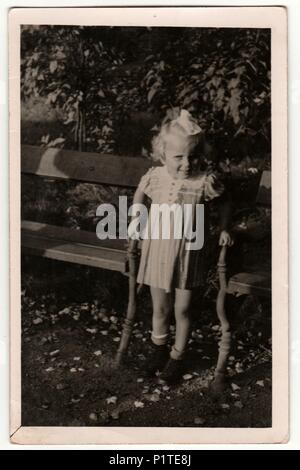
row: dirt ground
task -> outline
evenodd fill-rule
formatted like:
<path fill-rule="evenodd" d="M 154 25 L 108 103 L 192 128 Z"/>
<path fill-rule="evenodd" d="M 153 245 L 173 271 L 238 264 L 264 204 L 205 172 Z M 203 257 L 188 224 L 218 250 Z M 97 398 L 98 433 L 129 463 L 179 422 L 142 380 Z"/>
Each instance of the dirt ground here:
<path fill-rule="evenodd" d="M 228 366 L 228 388 L 218 400 L 211 396 L 208 388 L 212 378 L 217 356 L 217 348 L 220 332 L 213 301 L 207 302 L 200 312 L 197 300 L 193 308 L 193 327 L 182 382 L 177 386 L 169 387 L 160 382 L 159 376 L 151 380 L 143 380 L 142 372 L 148 354 L 151 323 L 151 306 L 149 294 L 146 287 L 139 300 L 138 314 L 126 363 L 117 369 L 114 365 L 114 358 L 120 339 L 123 319 L 126 309 L 126 280 L 117 274 L 84 270 L 79 267 L 43 261 L 40 266 L 34 257 L 34 262 L 30 259 L 23 263 L 22 288 L 22 426 L 136 426 L 229 427 L 271 427 L 271 360 L 270 313 L 252 300 L 242 308 L 244 317 L 240 318 Z"/>

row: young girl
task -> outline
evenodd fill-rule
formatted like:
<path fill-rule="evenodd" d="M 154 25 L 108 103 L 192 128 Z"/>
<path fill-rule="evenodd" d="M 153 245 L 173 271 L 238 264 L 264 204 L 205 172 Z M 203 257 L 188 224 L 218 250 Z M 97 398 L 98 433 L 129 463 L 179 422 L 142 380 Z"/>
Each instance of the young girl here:
<path fill-rule="evenodd" d="M 153 351 L 148 358 L 145 372 L 148 377 L 159 371 L 163 373 L 159 377 L 168 383 L 174 383 L 181 377 L 183 360 L 188 342 L 191 323 L 189 309 L 193 290 L 203 283 L 206 240 L 208 234 L 209 222 L 208 203 L 215 198 L 221 198 L 221 229 L 219 241 L 220 245 L 232 245 L 232 240 L 228 228 L 230 209 L 229 204 L 223 196 L 224 188 L 216 175 L 200 169 L 204 162 L 203 151 L 204 140 L 202 131 L 188 111 L 182 110 L 178 118 L 162 126 L 160 132 L 153 140 L 153 158 L 161 162 L 162 166 L 152 167 L 141 179 L 135 194 L 134 203 L 145 203 L 147 198 L 150 198 L 152 205 L 165 203 L 179 208 L 188 203 L 195 209 L 196 204 L 204 204 L 204 244 L 202 249 L 191 250 L 187 248 L 187 237 L 177 238 L 172 234 L 176 217 L 172 218 L 169 239 L 164 239 L 161 235 L 162 214 L 157 212 L 156 219 L 151 219 L 151 225 L 160 225 L 160 236 L 156 239 L 150 236 L 143 240 L 140 263 L 137 278 L 137 283 L 150 285 L 153 308 L 151 343 Z M 174 307 L 176 330 L 175 341 L 170 352 L 168 348 L 170 317 Z"/>

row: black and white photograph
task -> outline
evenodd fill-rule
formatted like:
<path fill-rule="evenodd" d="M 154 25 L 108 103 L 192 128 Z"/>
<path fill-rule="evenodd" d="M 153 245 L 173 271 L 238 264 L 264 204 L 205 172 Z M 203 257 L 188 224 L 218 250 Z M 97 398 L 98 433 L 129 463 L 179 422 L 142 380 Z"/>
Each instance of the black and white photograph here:
<path fill-rule="evenodd" d="M 274 134 L 272 108 L 274 71 L 272 67 L 272 27 L 268 25 L 266 11 L 266 27 L 229 26 L 183 25 L 125 23 L 107 24 L 63 24 L 64 15 L 58 23 L 20 21 L 19 58 L 20 137 L 19 142 L 20 215 L 20 291 L 14 294 L 20 298 L 21 355 L 20 370 L 20 425 L 26 427 L 119 428 L 175 428 L 181 437 L 190 429 L 271 429 L 274 425 L 274 369 L 280 364 L 274 361 L 274 338 L 280 322 L 274 331 L 274 226 L 273 190 L 277 201 L 285 189 L 285 174 L 274 190 Z M 288 317 L 283 305 L 282 330 Z"/>

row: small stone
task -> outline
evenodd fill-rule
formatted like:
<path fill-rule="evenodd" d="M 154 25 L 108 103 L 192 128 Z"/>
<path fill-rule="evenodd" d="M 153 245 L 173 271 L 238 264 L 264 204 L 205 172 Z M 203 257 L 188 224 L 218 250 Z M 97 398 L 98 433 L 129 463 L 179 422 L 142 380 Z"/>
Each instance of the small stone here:
<path fill-rule="evenodd" d="M 54 368 L 52 367 L 50 367 L 44 370 L 47 372 L 51 372 L 54 371 Z"/>
<path fill-rule="evenodd" d="M 43 323 L 43 320 L 41 318 L 37 318 L 35 319 L 31 322 L 35 325 L 37 325 Z"/>
<path fill-rule="evenodd" d="M 120 337 L 117 337 L 113 338 L 113 341 L 116 342 L 120 342 Z"/>
<path fill-rule="evenodd" d="M 71 368 L 70 371 L 72 373 L 76 373 L 77 371 L 77 369 L 75 368 Z"/>

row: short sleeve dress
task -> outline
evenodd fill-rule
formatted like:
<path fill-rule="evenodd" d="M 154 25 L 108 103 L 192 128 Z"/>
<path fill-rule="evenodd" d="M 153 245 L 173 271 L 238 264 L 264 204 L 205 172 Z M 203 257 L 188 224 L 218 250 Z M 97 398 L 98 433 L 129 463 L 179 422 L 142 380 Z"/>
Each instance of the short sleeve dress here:
<path fill-rule="evenodd" d="M 169 293 L 175 288 L 182 289 L 192 289 L 203 284 L 205 273 L 205 249 L 209 228 L 209 223 L 208 219 L 209 213 L 208 203 L 215 198 L 221 196 L 224 191 L 224 187 L 216 174 L 203 172 L 193 178 L 181 179 L 174 179 L 168 172 L 165 166 L 150 168 L 146 174 L 141 178 L 138 188 L 151 199 L 151 205 L 149 219 L 155 204 L 162 204 L 175 205 L 175 210 L 183 210 L 183 205 L 188 204 L 192 206 L 192 219 L 196 218 L 196 204 L 204 204 L 204 215 L 202 223 L 204 223 L 204 243 L 201 249 L 194 250 L 187 249 L 187 244 L 190 240 L 185 237 L 184 232 L 182 238 L 175 238 L 172 226 L 170 232 L 170 236 L 167 240 L 162 237 L 155 239 L 150 236 L 142 241 L 141 257 L 137 279 L 138 283 L 163 289 Z M 156 225 L 161 228 L 162 220 L 162 213 L 156 210 L 154 215 L 151 219 L 151 230 Z M 171 221 L 178 220 L 175 214 Z"/>

